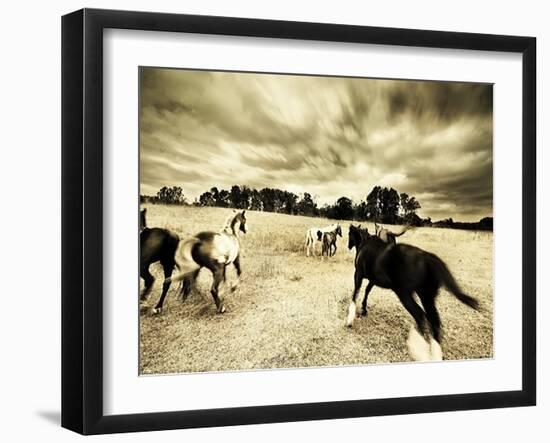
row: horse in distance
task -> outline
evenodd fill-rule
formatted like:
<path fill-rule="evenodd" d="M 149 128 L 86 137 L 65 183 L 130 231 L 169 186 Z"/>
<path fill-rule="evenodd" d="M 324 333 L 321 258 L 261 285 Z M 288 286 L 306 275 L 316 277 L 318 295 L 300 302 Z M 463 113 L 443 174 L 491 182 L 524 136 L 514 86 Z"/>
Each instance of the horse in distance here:
<path fill-rule="evenodd" d="M 183 298 L 186 299 L 194 285 L 200 270 L 204 267 L 210 270 L 213 275 L 213 282 L 210 290 L 219 314 L 225 312 L 225 307 L 219 290 L 220 284 L 226 280 L 226 269 L 230 264 L 235 267 L 237 274 L 237 280 L 231 285 L 231 293 L 236 290 L 242 274 L 240 259 L 241 245 L 239 233 L 247 234 L 247 220 L 245 210 L 241 211 L 233 211 L 219 232 L 204 231 L 197 234 L 193 237 L 180 242 L 178 249 L 175 256 L 176 265 L 179 269 L 179 273 L 175 276 L 166 278 L 165 284 L 175 281 L 183 281 Z M 154 311 L 158 313 L 162 311 L 162 304 Z"/>
<path fill-rule="evenodd" d="M 366 315 L 366 299 L 373 286 L 390 289 L 397 295 L 401 303 L 413 318 L 418 332 L 430 348 L 423 356 L 416 346 L 413 346 L 412 331 L 408 342 L 410 354 L 417 359 L 442 360 L 441 343 L 441 322 L 435 301 L 441 286 L 445 286 L 458 300 L 476 310 L 479 306 L 478 301 L 462 291 L 445 263 L 437 256 L 414 246 L 403 244 L 388 244 L 375 235 L 370 235 L 367 230 L 360 230 L 351 224 L 349 231 L 350 241 L 358 250 L 355 260 L 354 289 L 348 312 L 347 325 L 351 327 L 356 314 L 356 299 L 364 279 L 368 280 L 363 306 L 363 314 Z M 412 296 L 416 292 L 424 309 L 419 306 Z"/>
<path fill-rule="evenodd" d="M 314 227 L 310 228 L 306 233 L 306 256 L 315 255 L 315 245 L 322 241 L 322 233 L 319 237 L 319 232 L 323 233 L 328 232 L 332 232 L 340 228 L 340 237 L 341 235 L 341 228 L 339 224 L 340 223 L 336 223 L 322 228 Z"/>
<path fill-rule="evenodd" d="M 332 256 L 336 254 L 337 246 L 337 236 L 342 237 L 342 230 L 340 225 L 336 225 L 338 226 L 333 231 L 323 232 L 319 230 L 317 233 L 317 238 L 322 244 L 322 249 L 321 256 L 327 255 L 327 257 Z"/>
<path fill-rule="evenodd" d="M 146 216 L 146 209 L 140 210 L 140 276 L 143 278 L 145 286 L 140 296 L 140 300 L 145 301 L 150 292 L 155 280 L 149 269 L 151 264 L 158 262 L 162 265 L 165 279 L 171 276 L 175 265 L 175 253 L 180 240 L 177 234 L 167 229 L 159 228 L 151 228 L 147 227 Z M 171 284 L 163 284 L 162 293 L 157 306 L 162 304 Z"/>

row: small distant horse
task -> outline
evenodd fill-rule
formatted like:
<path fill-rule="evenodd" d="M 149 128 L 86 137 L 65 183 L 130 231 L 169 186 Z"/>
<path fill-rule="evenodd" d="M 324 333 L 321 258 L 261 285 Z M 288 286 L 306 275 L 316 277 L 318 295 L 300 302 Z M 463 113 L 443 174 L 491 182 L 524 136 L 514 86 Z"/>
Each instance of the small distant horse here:
<path fill-rule="evenodd" d="M 175 265 L 174 257 L 180 239 L 178 235 L 170 230 L 159 228 L 148 228 L 146 221 L 146 208 L 140 211 L 140 275 L 144 280 L 145 286 L 143 291 L 140 296 L 141 301 L 146 300 L 155 280 L 149 270 L 150 265 L 156 262 L 160 262 L 163 268 L 165 279 L 171 276 Z M 162 305 L 171 284 L 165 282 L 163 285 L 162 293 L 157 306 Z"/>
<path fill-rule="evenodd" d="M 423 359 L 440 360 L 442 357 L 440 345 L 441 335 L 441 322 L 435 303 L 435 299 L 441 286 L 445 286 L 459 301 L 477 310 L 479 305 L 476 299 L 462 292 L 446 265 L 439 257 L 411 245 L 401 244 L 396 245 L 388 244 L 378 237 L 351 225 L 349 229 L 349 247 L 355 246 L 358 250 L 355 261 L 354 290 L 348 311 L 347 324 L 351 328 L 356 312 L 356 299 L 364 278 L 369 280 L 365 293 L 362 315 L 366 315 L 366 301 L 369 293 L 373 286 L 390 289 L 397 295 L 402 304 L 415 320 L 418 332 L 430 346 L 427 357 L 419 355 L 417 349 L 412 348 L 412 333 L 408 342 L 410 351 L 414 358 Z M 418 294 L 424 310 L 416 303 L 413 297 L 414 291 Z"/>
<path fill-rule="evenodd" d="M 391 244 L 396 244 L 396 238 L 402 235 L 406 232 L 412 227 L 406 225 L 400 233 L 394 233 L 390 231 L 382 226 L 378 225 L 375 220 L 375 234 L 386 243 Z"/>
<path fill-rule="evenodd" d="M 176 276 L 166 278 L 165 283 L 169 285 L 171 281 L 183 281 L 183 298 L 187 298 L 202 267 L 206 267 L 213 273 L 213 280 L 211 292 L 219 314 L 225 312 L 225 307 L 219 293 L 219 285 L 226 280 L 226 267 L 233 264 L 237 273 L 237 279 L 231 286 L 232 293 L 236 290 L 242 273 L 240 261 L 240 245 L 239 232 L 247 233 L 247 222 L 245 210 L 241 211 L 234 211 L 228 218 L 219 232 L 201 232 L 191 238 L 180 243 L 175 256 L 176 265 L 180 271 Z M 154 312 L 159 313 L 162 309 L 162 304 L 159 304 Z"/>
<path fill-rule="evenodd" d="M 317 239 L 322 242 L 322 250 L 321 255 L 333 256 L 336 252 L 337 248 L 337 236 L 342 237 L 342 231 L 340 225 L 337 225 L 336 229 L 332 231 L 325 232 L 319 231 L 317 233 Z"/>
<path fill-rule="evenodd" d="M 310 256 L 310 254 L 315 255 L 315 244 L 322 240 L 322 233 L 319 237 L 319 232 L 323 233 L 328 232 L 334 231 L 340 227 L 340 237 L 341 235 L 341 226 L 337 223 L 321 228 L 314 227 L 309 229 L 306 233 L 306 256 Z"/>

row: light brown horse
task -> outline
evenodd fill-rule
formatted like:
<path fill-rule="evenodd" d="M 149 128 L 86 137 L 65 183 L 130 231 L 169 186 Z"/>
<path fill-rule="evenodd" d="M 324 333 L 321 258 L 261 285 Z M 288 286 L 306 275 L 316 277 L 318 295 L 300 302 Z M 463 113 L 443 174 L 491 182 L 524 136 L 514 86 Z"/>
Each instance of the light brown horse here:
<path fill-rule="evenodd" d="M 213 280 L 211 292 L 219 314 L 225 312 L 225 307 L 219 292 L 219 286 L 226 278 L 226 268 L 231 264 L 236 268 L 238 278 L 231 286 L 231 292 L 236 290 L 242 272 L 240 262 L 240 253 L 241 249 L 239 232 L 247 233 L 247 222 L 245 210 L 232 212 L 219 232 L 206 231 L 198 233 L 193 237 L 180 242 L 175 255 L 175 262 L 180 272 L 176 275 L 165 280 L 165 284 L 175 281 L 183 281 L 183 296 L 185 300 L 190 292 L 200 271 L 204 267 L 210 270 L 213 275 Z M 155 309 L 155 313 L 161 312 L 162 304 Z"/>

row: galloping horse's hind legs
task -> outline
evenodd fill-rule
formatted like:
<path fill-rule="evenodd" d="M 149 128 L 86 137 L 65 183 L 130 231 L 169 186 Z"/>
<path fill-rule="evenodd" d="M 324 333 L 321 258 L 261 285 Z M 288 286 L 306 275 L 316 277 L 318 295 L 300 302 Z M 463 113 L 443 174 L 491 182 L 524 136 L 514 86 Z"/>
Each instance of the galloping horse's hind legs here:
<path fill-rule="evenodd" d="M 417 304 L 412 295 L 412 291 L 408 290 L 395 290 L 402 304 L 415 320 L 418 330 L 423 337 L 428 341 L 430 337 L 430 332 L 428 329 L 427 319 L 425 314 L 421 307 Z"/>
<path fill-rule="evenodd" d="M 412 328 L 407 341 L 408 348 L 411 355 L 415 360 L 426 361 L 439 361 L 443 359 L 441 348 L 438 341 L 433 338 L 431 330 L 434 326 L 429 327 L 427 323 L 429 323 L 423 310 L 415 301 L 412 295 L 412 291 L 400 290 L 396 292 L 401 302 L 415 320 L 417 328 Z M 431 311 L 430 300 L 426 297 L 427 305 Z M 433 310 L 430 314 L 433 320 Z M 433 308 L 435 311 L 435 304 Z M 438 319 L 440 317 L 436 314 Z"/>
<path fill-rule="evenodd" d="M 424 288 L 417 291 L 425 311 L 426 312 L 426 316 L 430 325 L 432 333 L 434 339 L 439 343 L 441 342 L 441 322 L 439 314 L 435 305 L 435 298 L 437 294 L 437 289 L 434 290 L 433 288 L 429 289 Z"/>
<path fill-rule="evenodd" d="M 223 280 L 224 272 L 224 267 L 218 267 L 213 273 L 214 277 L 211 289 L 211 293 L 214 299 L 217 309 L 218 313 L 222 313 L 225 312 L 225 308 L 221 299 L 219 295 L 219 287 Z"/>
<path fill-rule="evenodd" d="M 147 297 L 151 289 L 155 279 L 154 278 L 150 272 L 148 266 L 141 266 L 140 272 L 140 276 L 144 279 L 144 285 L 145 283 L 144 289 L 140 296 L 140 300 L 142 301 L 146 300 Z"/>

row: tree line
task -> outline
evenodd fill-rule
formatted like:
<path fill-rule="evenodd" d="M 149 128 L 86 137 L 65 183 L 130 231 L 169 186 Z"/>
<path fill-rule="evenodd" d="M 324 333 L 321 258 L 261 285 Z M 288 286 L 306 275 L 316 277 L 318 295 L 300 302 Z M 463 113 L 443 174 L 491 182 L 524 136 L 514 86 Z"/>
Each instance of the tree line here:
<path fill-rule="evenodd" d="M 309 193 L 305 192 L 299 195 L 289 191 L 267 187 L 260 190 L 246 186 L 233 185 L 230 189 L 220 189 L 213 187 L 196 198 L 192 205 L 206 207 L 226 207 L 287 214 L 292 215 L 300 215 L 341 220 L 368 221 L 386 224 L 406 224 L 418 226 L 451 227 L 451 228 L 492 230 L 493 220 L 490 216 L 474 223 L 455 222 L 451 219 L 432 222 L 431 218 L 422 218 L 416 213 L 421 207 L 420 203 L 416 198 L 405 193 L 400 193 L 392 187 L 374 186 L 365 199 L 355 204 L 349 197 L 342 196 L 332 204 L 318 205 L 314 197 Z M 163 186 L 155 196 L 141 195 L 139 200 L 143 203 L 158 203 L 180 205 L 189 204 L 180 186 L 167 187 Z"/>
<path fill-rule="evenodd" d="M 202 193 L 192 204 L 196 206 L 230 207 L 238 209 L 246 209 L 295 215 L 314 216 L 340 220 L 375 221 L 382 223 L 392 224 L 404 222 L 419 223 L 423 220 L 415 212 L 422 207 L 416 198 L 405 193 L 400 194 L 393 188 L 375 186 L 367 196 L 365 200 L 355 203 L 349 198 L 344 196 L 339 198 L 332 204 L 326 204 L 320 207 L 314 197 L 308 192 L 299 195 L 289 191 L 267 187 L 260 190 L 246 186 L 233 185 L 230 189 L 220 189 L 214 187 Z M 169 187 L 164 186 L 153 196 L 141 195 L 141 202 L 170 204 L 181 205 L 188 204 L 181 187 L 177 186 Z"/>

